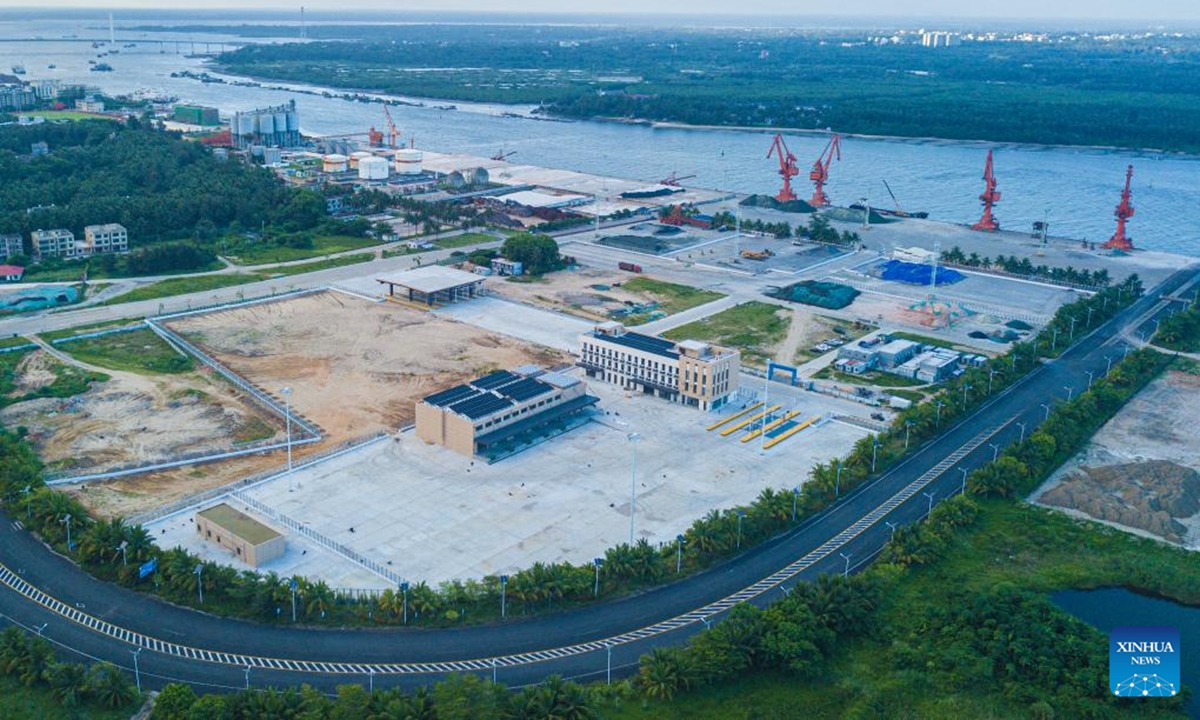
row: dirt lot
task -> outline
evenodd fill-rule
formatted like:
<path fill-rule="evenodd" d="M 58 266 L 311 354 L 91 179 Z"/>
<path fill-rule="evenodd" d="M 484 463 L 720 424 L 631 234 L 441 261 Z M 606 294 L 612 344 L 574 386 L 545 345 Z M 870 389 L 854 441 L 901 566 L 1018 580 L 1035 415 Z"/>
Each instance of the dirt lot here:
<path fill-rule="evenodd" d="M 68 399 L 46 398 L 25 401 L 0 410 L 0 422 L 8 426 L 25 426 L 40 456 L 50 469 L 77 472 L 94 472 L 166 461 L 184 453 L 226 450 L 239 441 L 262 439 L 278 434 L 278 429 L 267 416 L 243 402 L 230 385 L 197 372 L 178 375 L 142 375 L 105 369 L 111 380 L 95 384 L 86 392 Z M 53 365 L 59 362 L 40 350 L 30 353 L 17 369 L 16 385 L 23 391 L 34 390 L 54 380 Z"/>
<path fill-rule="evenodd" d="M 1200 550 L 1200 458 L 1200 427 L 1196 422 L 1196 407 L 1200 397 L 1200 376 L 1172 371 L 1150 384 L 1097 433 L 1090 444 L 1032 495 L 1035 501 Z"/>
<path fill-rule="evenodd" d="M 568 361 L 563 354 L 395 304 L 370 302 L 337 293 L 320 294 L 185 318 L 169 323 L 173 329 L 193 340 L 241 376 L 276 394 L 285 385 L 293 388 L 292 402 L 297 411 L 323 428 L 330 443 L 397 428 L 412 421 L 416 399 L 486 372 L 528 364 L 554 365 Z"/>
<path fill-rule="evenodd" d="M 589 267 L 581 267 L 577 270 L 550 273 L 539 282 L 522 283 L 505 281 L 489 283 L 489 289 L 495 294 L 533 306 L 571 314 L 591 320 L 603 321 L 610 319 L 609 311 L 625 308 L 627 303 L 646 303 L 656 299 L 648 293 L 627 291 L 621 284 L 637 276 L 627 272 L 603 270 Z"/>

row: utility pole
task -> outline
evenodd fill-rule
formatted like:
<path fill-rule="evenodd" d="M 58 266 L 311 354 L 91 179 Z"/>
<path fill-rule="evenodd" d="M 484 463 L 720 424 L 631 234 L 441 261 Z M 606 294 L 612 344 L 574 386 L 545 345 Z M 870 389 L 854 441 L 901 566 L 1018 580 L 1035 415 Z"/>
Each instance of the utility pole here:
<path fill-rule="evenodd" d="M 966 490 L 966 486 L 969 470 L 965 468 L 959 468 L 959 470 L 962 474 L 962 480 L 961 493 L 959 494 L 965 495 Z"/>
<path fill-rule="evenodd" d="M 912 421 L 906 420 L 905 423 L 905 452 L 907 452 L 909 448 L 910 434 L 911 428 L 914 423 Z"/>
<path fill-rule="evenodd" d="M 137 691 L 140 695 L 141 691 L 139 659 L 139 655 L 143 648 L 139 646 L 136 650 L 130 651 L 133 657 L 134 668 L 135 672 L 135 679 Z"/>
<path fill-rule="evenodd" d="M 682 534 L 678 534 L 676 538 L 677 546 L 677 574 L 681 573 L 682 561 L 682 549 L 685 538 Z M 793 518 L 795 513 L 793 509 Z"/>
<path fill-rule="evenodd" d="M 292 482 L 290 474 L 293 468 L 292 451 L 291 419 L 290 410 L 290 399 L 292 392 L 291 387 L 284 387 L 281 391 L 285 398 L 286 437 L 287 455 L 287 469 L 289 473 L 289 492 L 292 491 Z"/>
<path fill-rule="evenodd" d="M 203 604 L 203 597 L 202 578 L 203 564 L 197 564 L 194 569 L 193 572 L 197 577 L 199 601 L 200 604 Z"/>
<path fill-rule="evenodd" d="M 642 437 L 637 433 L 628 433 L 627 438 L 631 447 L 631 484 L 630 507 L 630 523 L 629 544 L 632 549 L 634 544 L 635 532 L 636 492 L 636 446 Z"/>
<path fill-rule="evenodd" d="M 1023 442 L 1025 438 L 1026 431 L 1026 427 L 1027 427 L 1026 423 L 1017 422 L 1016 424 L 1021 428 L 1020 438 L 1019 442 Z"/>

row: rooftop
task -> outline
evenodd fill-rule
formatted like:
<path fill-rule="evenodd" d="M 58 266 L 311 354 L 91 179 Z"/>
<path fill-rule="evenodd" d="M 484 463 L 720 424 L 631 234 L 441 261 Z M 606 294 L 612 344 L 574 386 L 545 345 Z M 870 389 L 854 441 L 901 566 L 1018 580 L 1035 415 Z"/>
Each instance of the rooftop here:
<path fill-rule="evenodd" d="M 485 278 L 476 274 L 442 266 L 426 266 L 402 272 L 378 277 L 378 282 L 406 287 L 419 292 L 429 294 L 475 283 L 482 283 Z"/>
<path fill-rule="evenodd" d="M 225 503 L 222 503 L 199 512 L 197 514 L 224 528 L 253 545 L 257 545 L 281 536 L 279 532 Z"/>
<path fill-rule="evenodd" d="M 673 359 L 677 359 L 680 355 L 675 349 L 675 343 L 672 341 L 631 331 L 627 331 L 619 335 L 612 335 L 599 332 L 593 333 L 593 337 L 600 340 Z"/>
<path fill-rule="evenodd" d="M 0 276 L 11 276 L 22 275 L 24 271 L 23 267 L 12 265 L 0 265 Z"/>

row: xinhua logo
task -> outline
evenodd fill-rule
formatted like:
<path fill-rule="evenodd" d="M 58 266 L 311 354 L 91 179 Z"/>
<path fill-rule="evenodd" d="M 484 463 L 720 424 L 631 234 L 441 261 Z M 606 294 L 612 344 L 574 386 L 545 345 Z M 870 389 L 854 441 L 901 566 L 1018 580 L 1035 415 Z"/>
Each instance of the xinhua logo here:
<path fill-rule="evenodd" d="M 1173 697 L 1180 691 L 1180 636 L 1178 630 L 1172 627 L 1117 627 L 1110 633 L 1110 690 L 1116 695 L 1122 697 Z"/>

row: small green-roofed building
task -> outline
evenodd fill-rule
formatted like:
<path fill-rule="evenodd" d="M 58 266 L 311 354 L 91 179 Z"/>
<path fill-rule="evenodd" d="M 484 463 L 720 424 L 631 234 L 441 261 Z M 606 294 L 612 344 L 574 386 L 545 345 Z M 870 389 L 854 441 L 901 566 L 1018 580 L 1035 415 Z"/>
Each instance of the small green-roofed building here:
<path fill-rule="evenodd" d="M 204 539 L 225 549 L 238 559 L 255 568 L 284 554 L 286 546 L 283 534 L 251 516 L 225 503 L 221 503 L 197 513 L 195 517 L 196 532 Z"/>

